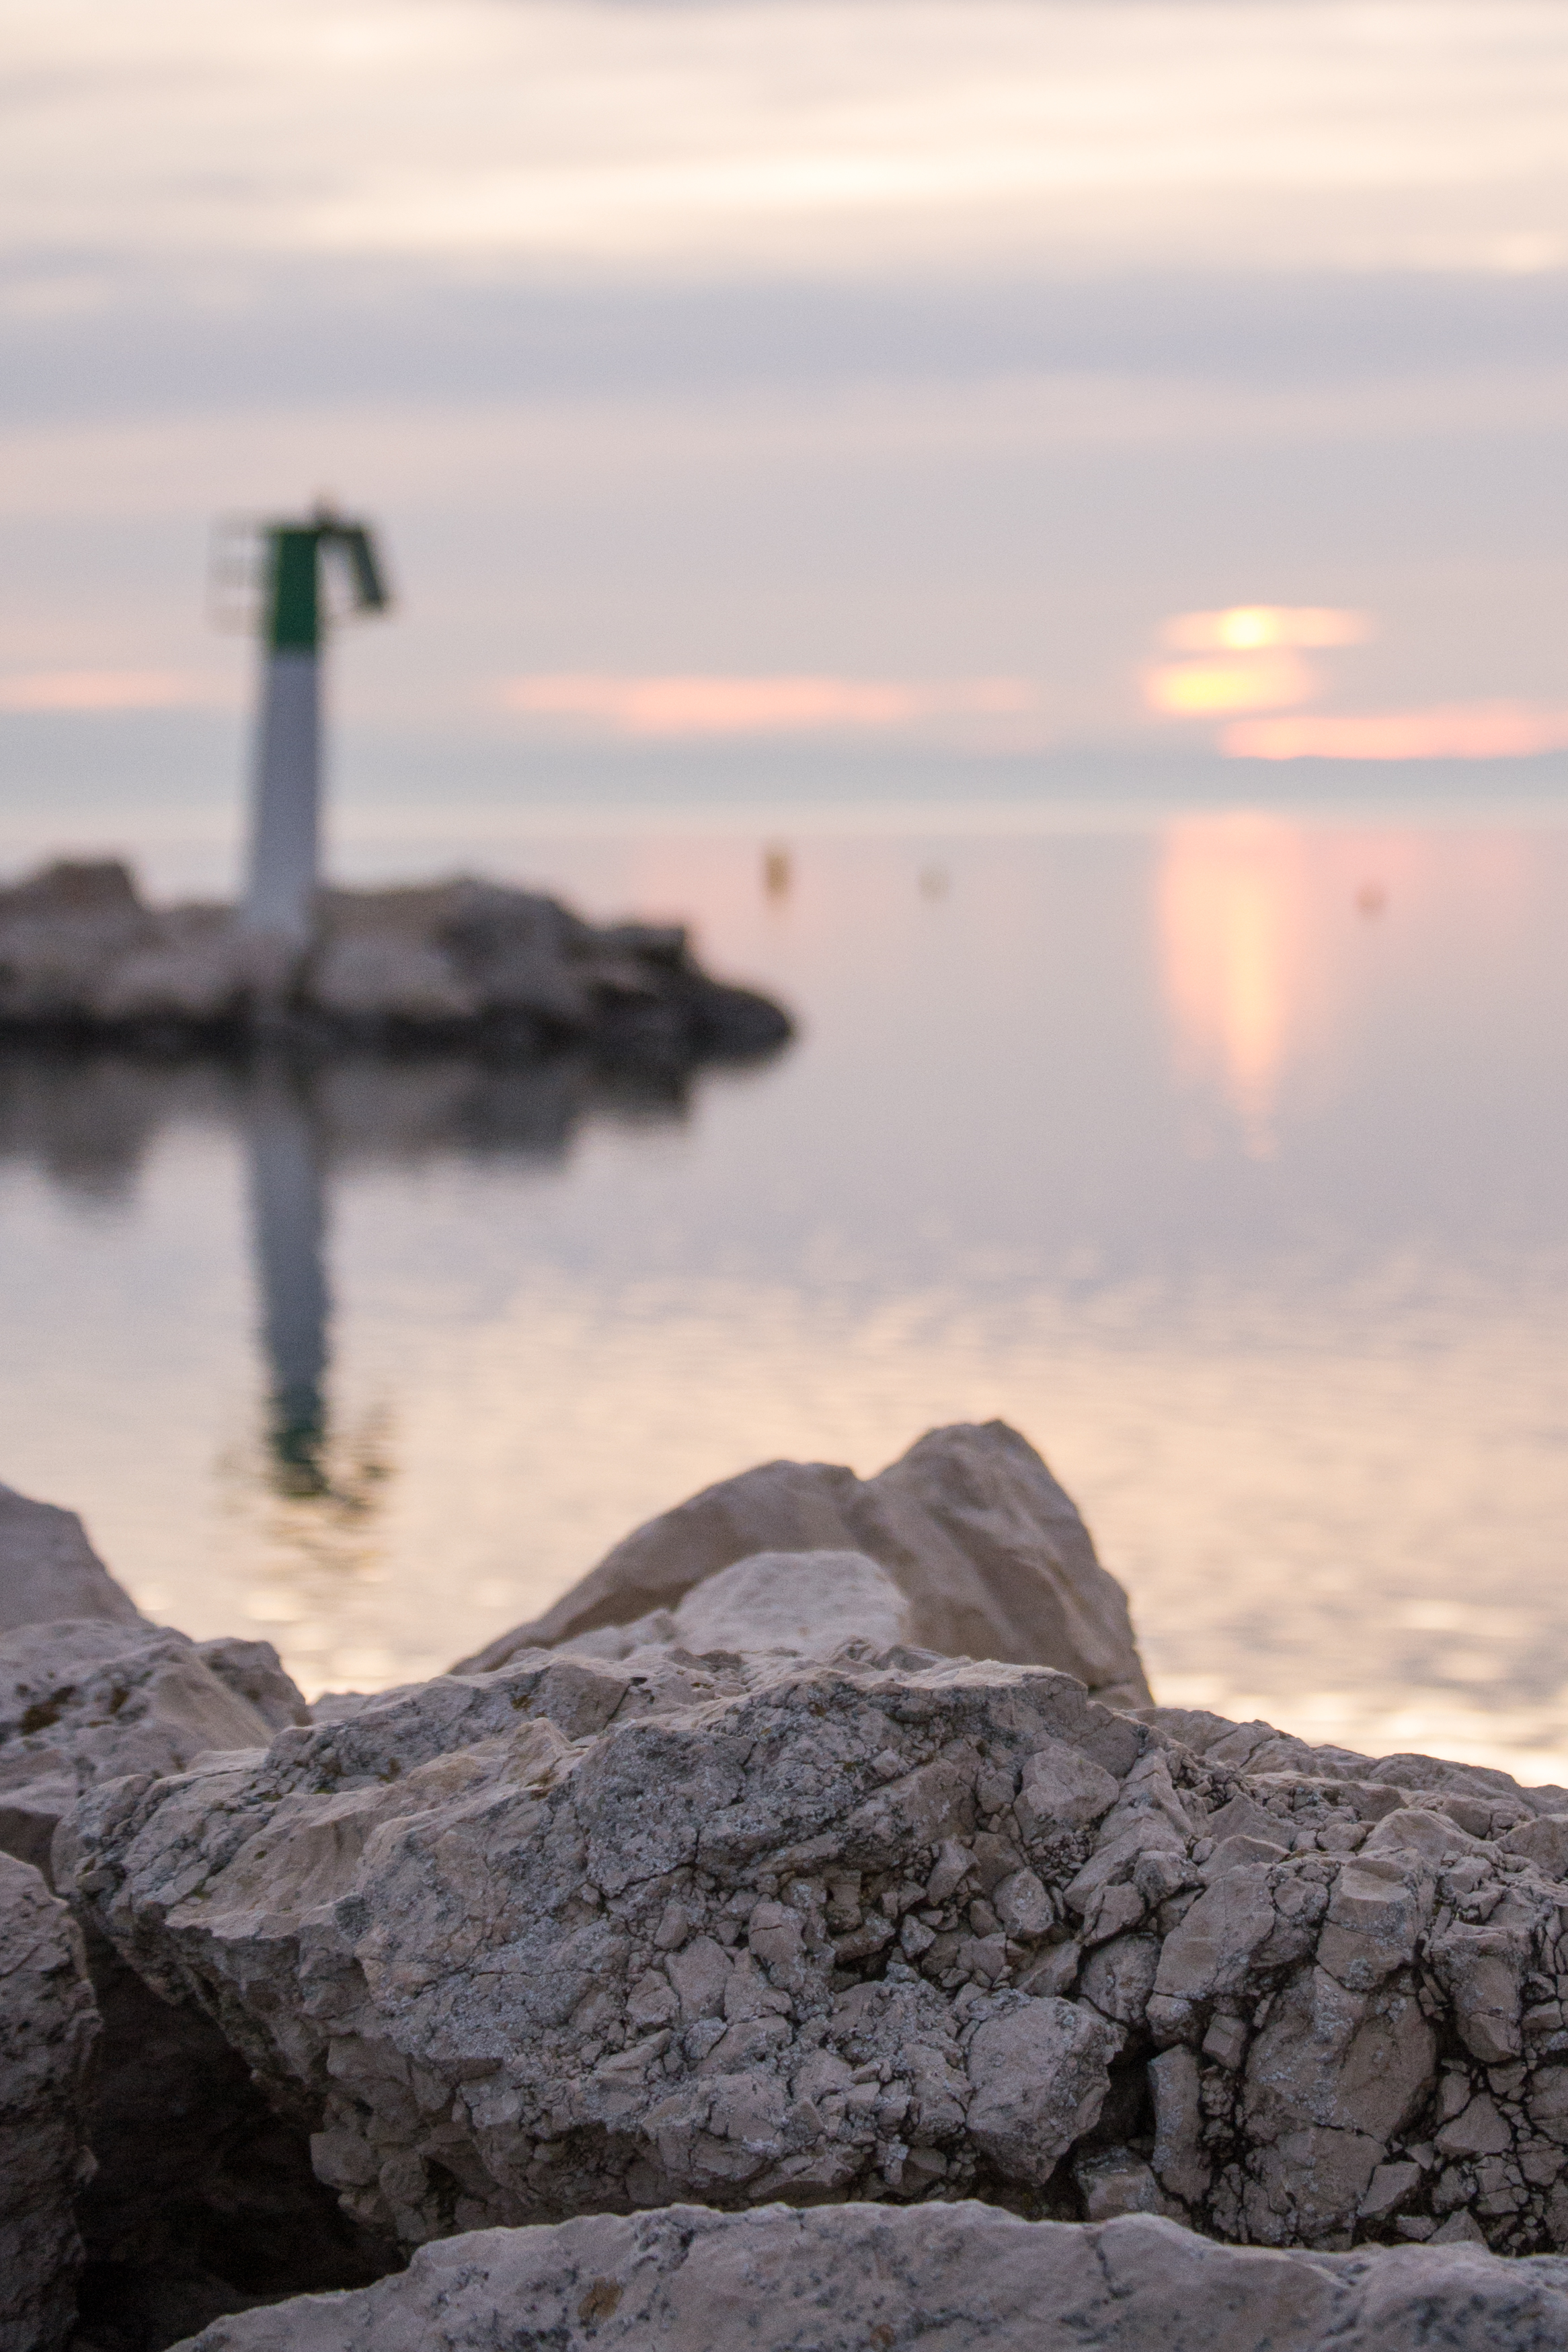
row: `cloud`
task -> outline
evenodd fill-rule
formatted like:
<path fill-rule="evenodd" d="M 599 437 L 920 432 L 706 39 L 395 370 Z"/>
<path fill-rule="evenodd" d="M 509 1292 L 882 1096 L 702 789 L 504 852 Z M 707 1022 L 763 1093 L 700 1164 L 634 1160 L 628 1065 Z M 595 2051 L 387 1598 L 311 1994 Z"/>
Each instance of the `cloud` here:
<path fill-rule="evenodd" d="M 1408 0 L 1381 10 L 1314 0 L 1242 7 L 1223 0 L 965 0 L 962 6 L 911 0 L 614 8 L 572 0 L 271 0 L 265 9 L 213 8 L 209 0 L 77 0 L 12 12 L 7 53 L 15 104 L 0 163 L 0 250 L 57 256 L 439 255 L 458 265 L 510 257 L 547 272 L 858 271 L 1031 262 L 1070 271 L 1164 261 L 1184 267 L 1552 268 L 1566 258 L 1568 26 L 1559 0 Z"/>
<path fill-rule="evenodd" d="M 0 712 L 10 714 L 114 712 L 197 708 L 229 699 L 220 684 L 194 673 L 164 670 L 77 669 L 47 671 L 0 677 Z"/>
<path fill-rule="evenodd" d="M 689 675 L 633 677 L 569 674 L 525 677 L 507 682 L 500 691 L 503 708 L 524 716 L 584 721 L 626 737 L 658 738 L 742 736 L 869 730 L 905 730 L 932 719 L 1018 718 L 1038 709 L 1038 689 L 1020 678 L 971 679 L 935 684 L 816 676 L 747 677 Z"/>
<path fill-rule="evenodd" d="M 1221 748 L 1228 757 L 1283 761 L 1304 758 L 1392 761 L 1457 758 L 1483 759 L 1531 755 L 1568 747 L 1568 709 L 1500 700 L 1373 713 L 1300 715 L 1235 722 L 1221 733 Z"/>
<path fill-rule="evenodd" d="M 1373 632 L 1370 614 L 1341 608 L 1250 605 L 1173 615 L 1161 625 L 1161 642 L 1184 652 L 1251 652 L 1278 647 L 1322 648 L 1364 642 Z"/>
<path fill-rule="evenodd" d="M 1371 615 L 1349 609 L 1255 604 L 1174 614 L 1160 625 L 1161 642 L 1191 654 L 1212 654 L 1220 658 L 1184 660 L 1151 667 L 1142 679 L 1148 707 L 1165 715 L 1185 718 L 1210 717 L 1232 712 L 1286 709 L 1315 698 L 1322 688 L 1318 674 L 1300 658 L 1298 648 L 1330 648 L 1363 642 L 1373 634 Z"/>
<path fill-rule="evenodd" d="M 1194 718 L 1238 711 L 1284 709 L 1311 699 L 1319 688 L 1314 673 L 1292 652 L 1246 656 L 1226 661 L 1177 663 L 1152 668 L 1143 675 L 1144 698 L 1153 710 L 1174 717 Z"/>

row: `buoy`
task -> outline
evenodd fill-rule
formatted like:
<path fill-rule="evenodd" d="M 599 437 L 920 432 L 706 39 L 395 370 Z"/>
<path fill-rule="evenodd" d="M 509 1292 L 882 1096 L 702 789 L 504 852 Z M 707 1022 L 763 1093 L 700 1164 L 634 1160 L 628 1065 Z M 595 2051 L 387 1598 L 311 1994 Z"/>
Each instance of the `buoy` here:
<path fill-rule="evenodd" d="M 334 555 L 344 568 L 353 610 L 380 613 L 391 603 L 381 563 L 368 526 L 339 516 L 323 503 L 306 520 L 263 523 L 259 528 L 263 554 L 260 610 L 264 651 L 244 915 L 247 929 L 297 951 L 310 943 L 319 878 L 321 750 L 321 651 L 325 632 L 324 562 Z"/>

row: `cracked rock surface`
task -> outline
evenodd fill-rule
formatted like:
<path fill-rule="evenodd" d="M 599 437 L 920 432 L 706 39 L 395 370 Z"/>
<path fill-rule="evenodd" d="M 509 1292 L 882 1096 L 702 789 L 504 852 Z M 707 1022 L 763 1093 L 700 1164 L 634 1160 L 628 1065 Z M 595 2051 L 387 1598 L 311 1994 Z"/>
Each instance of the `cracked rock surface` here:
<path fill-rule="evenodd" d="M 71 2328 L 83 2251 L 74 2209 L 77 2194 L 93 2169 L 87 2142 L 89 2073 L 100 2025 L 87 1974 L 81 1937 L 66 1906 L 51 1894 L 38 1871 L 0 1853 L 0 2352 L 57 2352 Z"/>
<path fill-rule="evenodd" d="M 779 2196 L 1040 2189 L 1107 2105 L 1125 2030 L 1033 1981 L 1058 1968 L 1062 1888 L 1091 1853 L 1097 1818 L 1131 1804 L 1171 1783 L 1151 1732 L 1091 1703 L 1066 1675 L 900 1653 L 890 1661 L 799 1667 L 776 1660 L 597 1661 L 536 1652 L 489 1676 L 449 1677 L 373 1702 L 346 1721 L 281 1733 L 267 1754 L 181 1777 L 125 1780 L 89 1793 L 60 1839 L 77 1901 L 152 1983 L 200 2000 L 262 2077 L 319 2103 L 316 2167 L 358 2218 L 413 2243 L 449 2230 L 691 2197 L 743 2204 Z"/>
<path fill-rule="evenodd" d="M 879 1476 L 863 1481 L 846 1466 L 775 1461 L 710 1487 L 631 1533 L 542 1617 L 498 1638 L 453 1671 L 492 1670 L 529 1646 L 563 1646 L 619 1631 L 633 1640 L 671 1639 L 668 1612 L 688 1648 L 812 1646 L 788 1638 L 777 1555 L 795 1555 L 803 1581 L 822 1552 L 857 1554 L 881 1567 L 902 1599 L 904 1621 L 894 1636 L 944 1654 L 1049 1665 L 1074 1675 L 1110 1706 L 1141 1706 L 1150 1700 L 1122 1589 L 1100 1562 L 1083 1518 L 1034 1448 L 1005 1423 L 931 1430 Z M 773 1591 L 745 1610 L 732 1594 L 724 1620 L 706 1622 L 719 1604 L 704 1593 L 710 1580 L 760 1554 L 775 1560 Z M 888 1641 L 868 1591 L 858 1631 L 882 1646 Z M 735 1638 L 751 1615 L 749 1637 Z"/>
<path fill-rule="evenodd" d="M 1052 1671 L 851 1646 L 828 1662 L 648 1648 L 617 1661 L 534 1650 L 490 1674 L 438 1677 L 187 1774 L 134 1776 L 86 1791 L 56 1853 L 79 1911 L 166 1997 L 200 2002 L 277 2097 L 311 2116 L 316 2168 L 359 2221 L 411 2246 L 450 2232 L 672 2203 L 985 2197 L 1031 2215 L 1164 2213 L 1217 2238 L 1286 2248 L 1469 2238 L 1516 2253 L 1568 2244 L 1568 1795 L 1427 1759 L 1368 1759 L 1172 1710 L 1115 1713 Z"/>
<path fill-rule="evenodd" d="M 742 2344 L 759 2352 L 969 2352 L 981 2344 L 1006 2352 L 1546 2352 L 1568 2340 L 1568 2261 L 1549 2256 L 1509 2264 L 1475 2247 L 1409 2248 L 1370 2254 L 1272 2252 L 1215 2246 L 1157 2218 L 1130 2217 L 1090 2227 L 1026 2221 L 982 2204 L 957 2203 L 909 2211 L 863 2205 L 727 2216 L 682 2206 L 626 2219 L 597 2215 L 551 2228 L 479 2232 L 422 2249 L 405 2274 L 357 2294 L 299 2300 L 215 2324 L 186 2352 L 439 2352 L 530 2345 L 582 2352 L 731 2352 Z"/>

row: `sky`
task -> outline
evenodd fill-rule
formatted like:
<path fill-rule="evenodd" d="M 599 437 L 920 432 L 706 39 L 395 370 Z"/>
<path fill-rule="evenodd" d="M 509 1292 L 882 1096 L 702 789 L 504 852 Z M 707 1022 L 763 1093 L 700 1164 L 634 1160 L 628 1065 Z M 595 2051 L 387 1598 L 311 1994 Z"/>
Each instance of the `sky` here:
<path fill-rule="evenodd" d="M 1568 10 L 1552 0 L 0 0 L 0 851 L 8 818 L 233 801 L 255 680 L 242 609 L 216 626 L 207 581 L 213 524 L 290 515 L 324 492 L 382 532 L 399 601 L 386 622 L 340 632 L 331 682 L 342 791 L 363 797 L 719 799 L 773 792 L 1018 793 L 1057 778 L 1409 765 L 1556 778 L 1568 743 Z"/>

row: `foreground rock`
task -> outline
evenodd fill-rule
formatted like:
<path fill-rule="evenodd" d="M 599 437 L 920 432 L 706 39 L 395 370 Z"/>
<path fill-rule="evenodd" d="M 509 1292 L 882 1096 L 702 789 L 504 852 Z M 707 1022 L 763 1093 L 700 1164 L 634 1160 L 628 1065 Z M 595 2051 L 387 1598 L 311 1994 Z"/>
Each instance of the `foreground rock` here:
<path fill-rule="evenodd" d="M 81 1937 L 65 1906 L 53 1896 L 37 1871 L 0 1854 L 0 2352 L 57 2352 L 72 2327 L 83 2251 L 75 2216 L 76 2196 L 93 2169 L 87 2141 L 88 2074 L 100 2023 L 88 1983 Z"/>
<path fill-rule="evenodd" d="M 255 2293 L 354 2284 L 384 2269 L 386 2258 L 365 2248 L 313 2176 L 302 2122 L 270 2107 L 239 2056 L 199 2007 L 171 2008 L 89 1927 L 87 1956 L 101 2037 L 85 2125 L 97 2168 L 79 2206 L 89 2263 L 83 2293 L 93 2344 L 136 2352 L 185 2330 L 160 2324 L 160 2312 L 188 2314 L 187 2327 Z M 262 1751 L 279 1727 L 305 1720 L 308 1710 L 268 1643 L 226 1639 L 195 1644 L 172 1630 L 90 1620 L 27 1626 L 0 1643 L 0 1847 L 49 1873 L 53 1832 L 85 1788 L 127 1774 L 178 1773 L 213 1749 Z"/>
<path fill-rule="evenodd" d="M 478 2233 L 422 2250 L 406 2273 L 360 2294 L 293 2303 L 219 2323 L 194 2341 L 202 2352 L 452 2352 L 483 2345 L 635 2352 L 890 2352 L 918 2344 L 928 2352 L 1542 2352 L 1568 2341 L 1568 2261 L 1549 2257 L 1510 2264 L 1472 2247 L 1405 2249 L 1373 2255 L 1276 2253 L 1216 2247 L 1155 2218 L 1127 2218 L 1091 2227 L 1031 2223 L 985 2206 L 962 2202 L 903 2213 L 868 2206 L 724 2217 L 686 2206 L 626 2220 L 599 2215 L 551 2229 Z"/>
<path fill-rule="evenodd" d="M 827 1663 L 645 1648 L 619 1661 L 540 1651 L 364 1703 L 343 1720 L 279 1732 L 267 1752 L 89 1789 L 56 1846 L 80 1912 L 166 1997 L 199 2001 L 273 2091 L 312 2113 L 316 2168 L 358 2220 L 410 2245 L 452 2231 L 669 2203 L 986 2196 L 1037 2216 L 1163 2211 L 1225 2240 L 1328 2248 L 1469 2233 L 1516 2252 L 1568 2243 L 1568 1794 L 1413 1758 L 1374 1762 L 1203 1717 L 1111 1712 L 1059 1673 L 853 1647 Z"/>
<path fill-rule="evenodd" d="M 47 1871 L 54 1828 L 85 1786 L 130 1772 L 174 1773 L 208 1750 L 263 1748 L 281 1725 L 308 1718 L 308 1708 L 268 1643 L 225 1638 L 198 1644 L 173 1630 L 148 1626 L 132 1610 L 131 1624 L 108 1617 L 25 1625 L 0 1642 L 0 1847 Z"/>
<path fill-rule="evenodd" d="M 549 897 L 466 879 L 409 889 L 322 893 L 319 940 L 297 969 L 280 968 L 274 949 L 243 930 L 233 909 L 215 905 L 150 908 L 122 865 L 56 865 L 0 893 L 0 1033 L 236 1037 L 259 1027 L 320 1041 L 487 1041 L 506 1056 L 524 1058 L 582 1043 L 610 1061 L 668 1066 L 770 1050 L 790 1035 L 788 1017 L 763 997 L 712 981 L 696 962 L 680 927 L 588 925 Z"/>
<path fill-rule="evenodd" d="M 129 1594 L 116 1582 L 89 1541 L 79 1517 L 75 1513 L 31 1499 L 0 1484 L 0 1636 L 32 1623 L 70 1619 L 91 1619 L 137 1626 L 145 1622 Z"/>
<path fill-rule="evenodd" d="M 737 1600 L 719 1643 L 696 1596 L 710 1578 L 755 1555 L 856 1552 L 884 1569 L 906 1603 L 899 1637 L 942 1654 L 1047 1664 L 1076 1676 L 1110 1706 L 1145 1706 L 1150 1698 L 1121 1588 L 1100 1564 L 1079 1513 L 1027 1441 L 1002 1423 L 932 1430 L 880 1475 L 864 1482 L 845 1466 L 772 1462 L 713 1486 L 633 1532 L 543 1616 L 497 1639 L 454 1671 L 491 1670 L 531 1646 L 579 1644 L 584 1636 L 620 1627 L 645 1638 L 668 1638 L 668 1627 L 641 1623 L 658 1612 L 687 1612 L 679 1634 L 700 1646 L 787 1647 L 781 1626 L 758 1623 L 750 1643 L 731 1639 L 745 1625 L 749 1604 Z M 885 1616 L 868 1617 L 859 1630 L 883 1643 Z"/>

